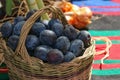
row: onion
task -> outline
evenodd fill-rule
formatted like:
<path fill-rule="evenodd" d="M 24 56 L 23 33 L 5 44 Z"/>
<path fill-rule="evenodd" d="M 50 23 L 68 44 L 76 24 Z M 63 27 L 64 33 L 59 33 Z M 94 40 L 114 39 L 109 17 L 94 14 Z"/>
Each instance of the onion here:
<path fill-rule="evenodd" d="M 91 20 L 92 14 L 93 16 L 91 9 L 89 7 L 83 6 L 85 7 L 81 7 L 80 10 L 81 11 L 85 14 L 84 15 L 88 16 Z"/>

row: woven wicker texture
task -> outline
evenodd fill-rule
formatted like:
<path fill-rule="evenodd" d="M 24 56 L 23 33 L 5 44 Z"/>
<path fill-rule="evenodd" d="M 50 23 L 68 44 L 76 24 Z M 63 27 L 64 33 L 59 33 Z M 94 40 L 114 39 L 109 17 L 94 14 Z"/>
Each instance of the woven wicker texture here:
<path fill-rule="evenodd" d="M 27 36 L 32 26 L 39 17 L 43 14 L 49 12 L 47 13 L 52 13 L 53 18 L 59 18 L 65 26 L 67 23 L 67 21 L 66 21 L 64 16 L 62 12 L 57 8 L 50 6 L 48 6 L 44 8 L 39 10 L 28 19 L 23 26 L 22 30 L 21 31 L 19 43 L 15 52 L 13 52 L 10 48 L 6 46 L 6 43 L 2 37 L 0 37 L 0 48 L 3 52 L 4 54 L 5 62 L 9 70 L 9 72 L 10 80 L 90 80 L 91 76 L 91 67 L 93 60 L 95 50 L 94 41 L 93 41 L 91 46 L 88 48 L 86 50 L 83 56 L 79 57 L 78 57 L 74 59 L 70 62 L 63 63 L 55 65 L 53 64 L 43 63 L 43 61 L 34 57 L 31 57 L 29 56 L 26 48 L 25 45 L 26 36 Z"/>

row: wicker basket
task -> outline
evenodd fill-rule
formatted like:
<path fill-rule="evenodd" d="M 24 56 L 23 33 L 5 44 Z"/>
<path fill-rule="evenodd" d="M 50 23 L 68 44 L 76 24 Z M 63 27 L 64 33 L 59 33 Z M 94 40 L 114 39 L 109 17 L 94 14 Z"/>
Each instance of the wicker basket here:
<path fill-rule="evenodd" d="M 60 64 L 54 65 L 56 64 L 51 64 L 45 63 L 41 60 L 34 57 L 31 57 L 29 56 L 25 46 L 26 35 L 27 36 L 32 26 L 37 19 L 43 14 L 47 12 L 50 13 L 52 13 L 53 17 L 55 18 L 55 17 L 60 19 L 64 25 L 67 24 L 67 21 L 66 21 L 64 16 L 60 10 L 56 8 L 51 6 L 48 6 L 44 8 L 39 10 L 28 19 L 23 26 L 22 30 L 21 31 L 19 43 L 15 52 L 13 52 L 10 48 L 6 46 L 6 43 L 2 37 L 0 37 L 0 49 L 5 53 L 4 56 L 5 60 L 5 64 L 6 64 L 9 70 L 8 72 L 10 79 L 11 80 L 90 80 L 91 76 L 91 67 L 93 60 L 95 49 L 94 41 L 92 41 L 92 45 L 88 48 L 86 50 L 83 56 L 79 57 L 78 57 L 74 59 L 70 62 L 65 62 Z"/>

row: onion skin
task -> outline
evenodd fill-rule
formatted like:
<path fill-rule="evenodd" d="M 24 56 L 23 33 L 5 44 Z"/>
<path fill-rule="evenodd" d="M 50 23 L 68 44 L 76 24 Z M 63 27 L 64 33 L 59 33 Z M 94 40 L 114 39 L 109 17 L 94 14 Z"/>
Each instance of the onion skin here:
<path fill-rule="evenodd" d="M 56 2 L 55 5 L 56 6 L 60 8 L 64 13 L 69 24 L 73 25 L 75 28 L 79 29 L 84 28 L 89 24 L 91 23 L 91 19 L 93 15 L 91 9 L 90 8 L 86 6 L 80 7 L 69 2 L 65 1 L 59 1 L 61 2 Z"/>

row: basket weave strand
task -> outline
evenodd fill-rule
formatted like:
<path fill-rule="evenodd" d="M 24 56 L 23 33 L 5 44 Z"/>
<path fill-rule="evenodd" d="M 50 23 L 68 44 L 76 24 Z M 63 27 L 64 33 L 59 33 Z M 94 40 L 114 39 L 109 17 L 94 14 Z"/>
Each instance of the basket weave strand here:
<path fill-rule="evenodd" d="M 90 80 L 91 74 L 91 67 L 93 60 L 95 50 L 94 41 L 92 41 L 92 45 L 88 48 L 86 50 L 84 53 L 84 55 L 80 57 L 78 57 L 74 59 L 70 62 L 66 62 L 59 64 L 56 65 L 52 64 L 45 63 L 41 60 L 34 57 L 30 57 L 28 54 L 27 50 L 25 46 L 25 41 L 28 34 L 32 26 L 39 17 L 43 14 L 47 12 L 49 13 L 50 12 L 54 15 L 60 19 L 63 24 L 67 24 L 67 21 L 61 19 L 65 19 L 63 14 L 57 8 L 50 6 L 48 6 L 44 8 L 39 10 L 28 19 L 23 26 L 22 31 L 21 29 L 20 39 L 16 50 L 14 53 L 8 46 L 7 48 L 6 43 L 4 39 L 0 38 L 0 47 L 5 54 L 4 53 L 5 61 L 6 65 L 8 66 L 9 72 L 8 71 L 11 80 Z M 58 10 L 59 12 L 57 16 L 57 14 Z M 61 14 L 62 16 L 62 17 L 60 16 Z"/>

